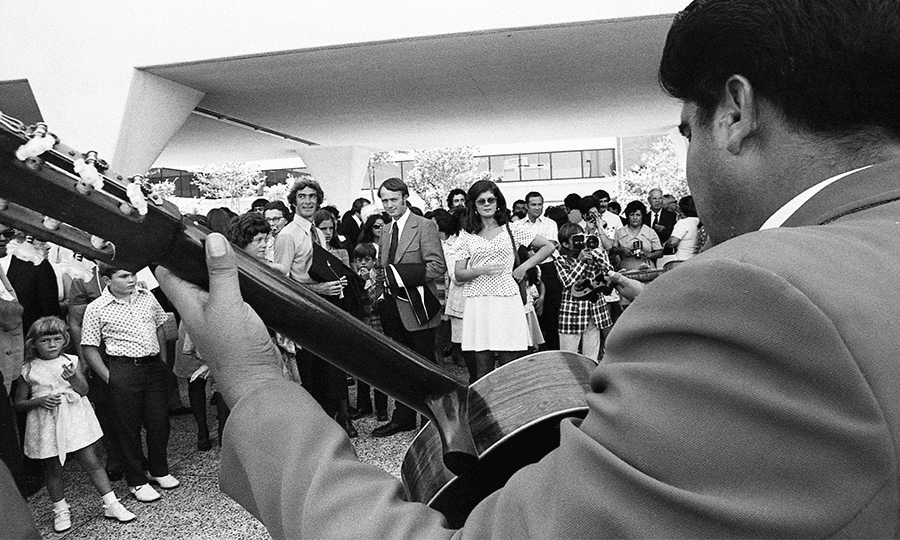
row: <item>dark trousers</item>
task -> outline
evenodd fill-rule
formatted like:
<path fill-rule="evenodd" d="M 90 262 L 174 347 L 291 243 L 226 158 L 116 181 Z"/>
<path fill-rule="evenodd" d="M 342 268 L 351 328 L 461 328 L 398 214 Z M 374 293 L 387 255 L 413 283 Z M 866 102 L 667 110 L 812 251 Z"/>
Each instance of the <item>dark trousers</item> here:
<path fill-rule="evenodd" d="M 415 331 L 408 331 L 403 324 L 393 297 L 387 295 L 381 305 L 381 324 L 386 335 L 409 348 L 427 360 L 434 362 L 433 351 L 435 340 L 435 328 Z M 416 424 L 416 412 L 404 404 L 397 402 L 391 421 L 402 426 L 410 426 Z M 376 407 L 380 406 L 376 398 Z"/>
<path fill-rule="evenodd" d="M 356 409 L 367 413 L 372 412 L 373 408 L 372 399 L 371 395 L 373 390 L 371 386 L 361 380 L 357 379 L 357 388 Z M 386 412 L 388 399 L 387 395 L 374 388 L 374 410 L 377 412 Z"/>
<path fill-rule="evenodd" d="M 97 418 L 103 432 L 102 442 L 106 453 L 106 471 L 121 470 L 122 454 L 118 441 L 114 435 L 117 431 L 113 414 L 113 408 L 111 404 L 109 386 L 96 373 L 90 372 L 88 378 L 89 390 L 88 397 L 93 404 Z"/>
<path fill-rule="evenodd" d="M 562 294 L 562 287 L 555 264 L 551 262 L 540 263 L 541 279 L 545 289 L 542 313 L 537 317 L 545 341 L 540 350 L 559 350 L 559 316 Z"/>
<path fill-rule="evenodd" d="M 20 470 L 12 472 L 19 486 L 23 496 L 27 498 L 34 494 L 44 486 L 43 467 L 41 460 L 31 458 L 24 456 L 23 449 L 25 436 L 27 412 L 15 412 L 15 423 L 18 434 L 17 442 L 19 449 L 19 454 L 23 456 Z M 20 379 L 17 379 L 12 382 L 11 395 L 14 396 L 18 385 L 23 384 L 28 385 Z"/>
<path fill-rule="evenodd" d="M 347 379 L 345 372 L 334 366 L 320 357 L 305 349 L 298 349 L 296 355 L 297 364 L 302 386 L 313 396 L 327 414 L 333 417 L 337 414 L 340 400 L 348 400 Z"/>
<path fill-rule="evenodd" d="M 26 497 L 26 492 L 23 474 L 23 453 L 22 446 L 19 441 L 15 415 L 9 397 L 6 392 L 3 376 L 0 372 L 0 460 L 6 465 L 22 495 Z"/>
<path fill-rule="evenodd" d="M 142 459 L 141 428 L 146 429 L 146 440 L 150 475 L 158 477 L 168 475 L 167 450 L 170 427 L 167 406 L 167 379 L 170 368 L 157 357 L 138 366 L 132 358 L 110 356 L 110 375 L 109 379 L 110 399 L 115 422 L 116 437 L 122 452 L 122 464 L 128 485 L 133 487 L 147 483 L 147 479 L 143 472 Z"/>

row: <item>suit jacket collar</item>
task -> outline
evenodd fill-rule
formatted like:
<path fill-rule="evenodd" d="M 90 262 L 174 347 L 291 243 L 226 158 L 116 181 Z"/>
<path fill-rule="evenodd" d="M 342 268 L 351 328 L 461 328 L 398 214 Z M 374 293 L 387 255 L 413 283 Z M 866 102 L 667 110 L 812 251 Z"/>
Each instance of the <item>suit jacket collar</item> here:
<path fill-rule="evenodd" d="M 406 251 L 412 243 L 415 237 L 418 233 L 419 221 L 421 218 L 407 210 L 407 216 L 405 216 L 405 223 L 400 233 L 397 246 L 397 252 L 398 256 Z M 384 265 L 396 263 L 396 261 L 387 260 L 393 226 L 391 226 L 388 233 L 382 236 L 381 244 L 382 264 Z"/>
<path fill-rule="evenodd" d="M 398 241 L 397 253 L 402 253 L 406 251 L 412 242 L 418 231 L 419 222 L 415 218 L 419 217 L 410 212 L 399 238 Z"/>
<path fill-rule="evenodd" d="M 900 160 L 891 160 L 848 175 L 823 189 L 809 200 L 784 222 L 783 227 L 826 224 L 847 215 L 880 205 L 900 200 Z"/>

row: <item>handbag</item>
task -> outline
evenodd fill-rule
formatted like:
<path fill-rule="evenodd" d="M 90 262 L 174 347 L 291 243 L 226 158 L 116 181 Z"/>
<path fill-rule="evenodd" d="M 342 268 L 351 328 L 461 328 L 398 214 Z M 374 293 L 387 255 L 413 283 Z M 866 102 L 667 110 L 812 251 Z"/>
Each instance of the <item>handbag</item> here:
<path fill-rule="evenodd" d="M 507 223 L 506 228 L 511 241 L 515 259 L 514 261 L 513 270 L 522 264 L 519 252 L 516 246 L 515 241 L 510 228 Z M 528 295 L 526 279 L 523 278 L 523 280 L 517 283 L 522 301 L 524 306 L 527 304 Z"/>

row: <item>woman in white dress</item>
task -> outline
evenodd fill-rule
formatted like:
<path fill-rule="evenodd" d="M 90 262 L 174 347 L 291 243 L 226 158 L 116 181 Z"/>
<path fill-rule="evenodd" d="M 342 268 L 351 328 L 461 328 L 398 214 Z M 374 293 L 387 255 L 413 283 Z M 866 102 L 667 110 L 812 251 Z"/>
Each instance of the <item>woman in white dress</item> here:
<path fill-rule="evenodd" d="M 472 185 L 468 192 L 463 228 L 456 244 L 455 276 L 458 281 L 464 283 L 465 306 L 463 318 L 462 351 L 474 351 L 479 379 L 493 369 L 495 353 L 502 365 L 519 357 L 528 348 L 528 330 L 524 308 L 518 285 L 525 277 L 526 272 L 547 258 L 554 250 L 553 243 L 531 232 L 530 228 L 509 224 L 509 213 L 505 199 L 496 184 L 487 180 L 480 180 Z M 527 246 L 537 252 L 514 269 L 515 251 L 520 246 Z"/>

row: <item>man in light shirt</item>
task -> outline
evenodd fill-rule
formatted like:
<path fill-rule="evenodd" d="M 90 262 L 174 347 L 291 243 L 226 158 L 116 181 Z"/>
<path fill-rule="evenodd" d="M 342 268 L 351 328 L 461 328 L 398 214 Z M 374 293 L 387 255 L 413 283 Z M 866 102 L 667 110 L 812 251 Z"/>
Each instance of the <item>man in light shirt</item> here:
<path fill-rule="evenodd" d="M 559 324 L 559 311 L 562 300 L 562 288 L 554 261 L 558 253 L 554 252 L 549 258 L 539 265 L 541 276 L 541 280 L 545 288 L 544 298 L 535 301 L 534 306 L 545 342 L 541 347 L 542 350 L 559 350 L 558 328 Z M 525 198 L 527 206 L 527 216 L 525 220 L 521 220 L 521 226 L 529 227 L 532 231 L 548 240 L 558 247 L 558 227 L 556 223 L 544 215 L 544 197 L 538 192 L 534 191 L 528 193 Z"/>

